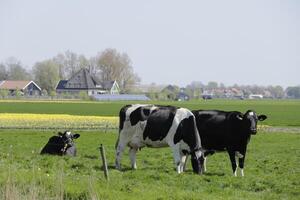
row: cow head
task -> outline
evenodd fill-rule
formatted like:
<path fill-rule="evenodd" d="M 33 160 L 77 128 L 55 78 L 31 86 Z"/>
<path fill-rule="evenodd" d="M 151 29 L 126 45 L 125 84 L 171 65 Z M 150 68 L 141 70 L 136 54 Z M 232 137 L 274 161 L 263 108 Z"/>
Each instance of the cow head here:
<path fill-rule="evenodd" d="M 198 174 L 202 174 L 204 170 L 203 171 L 204 158 L 204 154 L 200 151 L 196 151 L 191 153 L 191 160 L 193 171 L 194 173 Z"/>
<path fill-rule="evenodd" d="M 60 132 L 58 134 L 62 141 L 64 146 L 63 147 L 61 150 L 63 153 L 66 152 L 67 148 L 74 146 L 74 139 L 76 139 L 80 137 L 80 134 L 74 134 L 69 131 L 65 131 L 64 133 Z"/>
<path fill-rule="evenodd" d="M 257 122 L 259 121 L 263 121 L 268 118 L 267 117 L 266 115 L 257 115 L 255 111 L 251 110 L 249 110 L 243 115 L 239 114 L 238 116 L 237 114 L 237 119 L 243 122 L 243 129 L 245 129 L 247 130 L 249 134 L 251 134 L 255 135 L 257 132 Z"/>

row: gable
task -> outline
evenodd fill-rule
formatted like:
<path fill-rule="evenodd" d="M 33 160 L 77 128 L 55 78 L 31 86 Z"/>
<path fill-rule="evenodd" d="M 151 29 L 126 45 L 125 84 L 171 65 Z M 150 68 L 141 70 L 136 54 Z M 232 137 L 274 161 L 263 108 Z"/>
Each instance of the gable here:
<path fill-rule="evenodd" d="M 5 80 L 7 81 L 3 81 L 0 86 L 0 89 L 17 90 L 15 89 L 23 90 L 30 86 L 31 88 L 35 88 L 41 91 L 41 89 L 35 82 L 31 81 L 19 81 Z"/>
<path fill-rule="evenodd" d="M 23 89 L 32 90 L 37 90 L 41 91 L 41 89 L 37 84 L 32 81 L 30 83 L 26 85 Z"/>

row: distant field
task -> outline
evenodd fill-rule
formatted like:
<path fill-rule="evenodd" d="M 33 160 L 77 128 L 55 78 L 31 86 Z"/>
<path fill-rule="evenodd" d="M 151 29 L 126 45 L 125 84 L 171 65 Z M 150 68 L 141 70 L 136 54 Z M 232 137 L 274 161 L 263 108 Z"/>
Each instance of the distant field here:
<path fill-rule="evenodd" d="M 191 109 L 210 109 L 233 110 L 244 112 L 249 109 L 253 109 L 260 113 L 268 114 L 268 119 L 262 124 L 274 126 L 300 126 L 300 100 L 210 100 L 206 101 L 200 100 L 199 101 L 179 102 L 171 102 L 167 101 L 159 102 L 139 102 L 142 103 L 148 103 L 168 105 L 174 105 L 184 107 Z M 127 104 L 134 103 L 139 103 L 137 102 L 80 102 L 76 101 L 70 102 L 63 102 L 39 101 L 41 102 L 30 101 L 26 102 L 22 101 L 0 101 L 0 113 L 27 113 L 50 114 L 63 114 L 89 116 L 118 116 L 118 113 L 121 107 Z"/>
<path fill-rule="evenodd" d="M 299 166 L 300 160 L 300 134 L 278 133 L 269 134 L 259 133 L 251 138 L 245 163 L 245 177 L 232 177 L 230 162 L 226 153 L 219 153 L 208 158 L 208 172 L 201 176 L 193 174 L 189 162 L 187 172 L 178 175 L 174 168 L 171 148 L 153 149 L 145 148 L 137 154 L 137 161 L 138 169 L 134 171 L 129 169 L 129 161 L 127 149 L 122 161 L 124 171 L 120 172 L 114 169 L 115 152 L 114 147 L 117 136 L 116 131 L 109 133 L 78 131 L 82 135 L 76 142 L 79 154 L 76 158 L 53 156 L 43 156 L 39 155 L 40 150 L 54 132 L 50 131 L 39 132 L 41 131 L 0 130 L 0 199 L 38 199 L 65 200 L 78 199 L 84 200 L 109 199 L 115 200 L 120 199 L 179 199 L 223 199 L 248 199 L 252 200 L 263 199 L 293 199 L 298 200 L 300 195 L 300 170 Z M 98 147 L 101 143 L 105 145 L 109 167 L 110 182 L 106 182 L 101 167 Z"/>

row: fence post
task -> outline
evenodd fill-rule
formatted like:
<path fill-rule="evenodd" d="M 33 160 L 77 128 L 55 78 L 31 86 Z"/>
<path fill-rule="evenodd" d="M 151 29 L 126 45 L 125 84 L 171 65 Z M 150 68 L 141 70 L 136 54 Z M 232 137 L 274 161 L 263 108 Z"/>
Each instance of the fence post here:
<path fill-rule="evenodd" d="M 108 180 L 109 180 L 108 168 L 105 154 L 105 149 L 103 145 L 101 143 L 100 148 L 100 152 L 102 160 L 103 166 L 104 175 L 107 181 Z"/>

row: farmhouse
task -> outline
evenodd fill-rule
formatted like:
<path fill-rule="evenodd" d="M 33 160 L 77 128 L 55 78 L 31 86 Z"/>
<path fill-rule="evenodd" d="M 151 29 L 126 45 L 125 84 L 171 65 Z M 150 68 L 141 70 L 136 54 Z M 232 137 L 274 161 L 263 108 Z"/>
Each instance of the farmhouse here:
<path fill-rule="evenodd" d="M 12 80 L 5 80 L 1 82 L 0 83 L 0 90 L 7 90 L 9 91 L 9 95 L 16 95 L 18 91 L 20 91 L 22 95 L 30 96 L 34 96 L 41 95 L 41 89 L 34 81 L 22 80 L 16 80 L 18 81 Z"/>
<path fill-rule="evenodd" d="M 72 76 L 69 80 L 60 80 L 57 85 L 56 89 L 56 93 L 59 94 L 69 93 L 70 94 L 77 94 L 81 92 L 82 91 L 86 92 L 88 95 L 105 94 L 119 94 L 120 89 L 119 86 L 116 81 L 107 81 L 103 82 L 99 81 L 96 77 L 91 74 L 90 73 L 88 69 L 84 68 L 83 68 Z"/>

